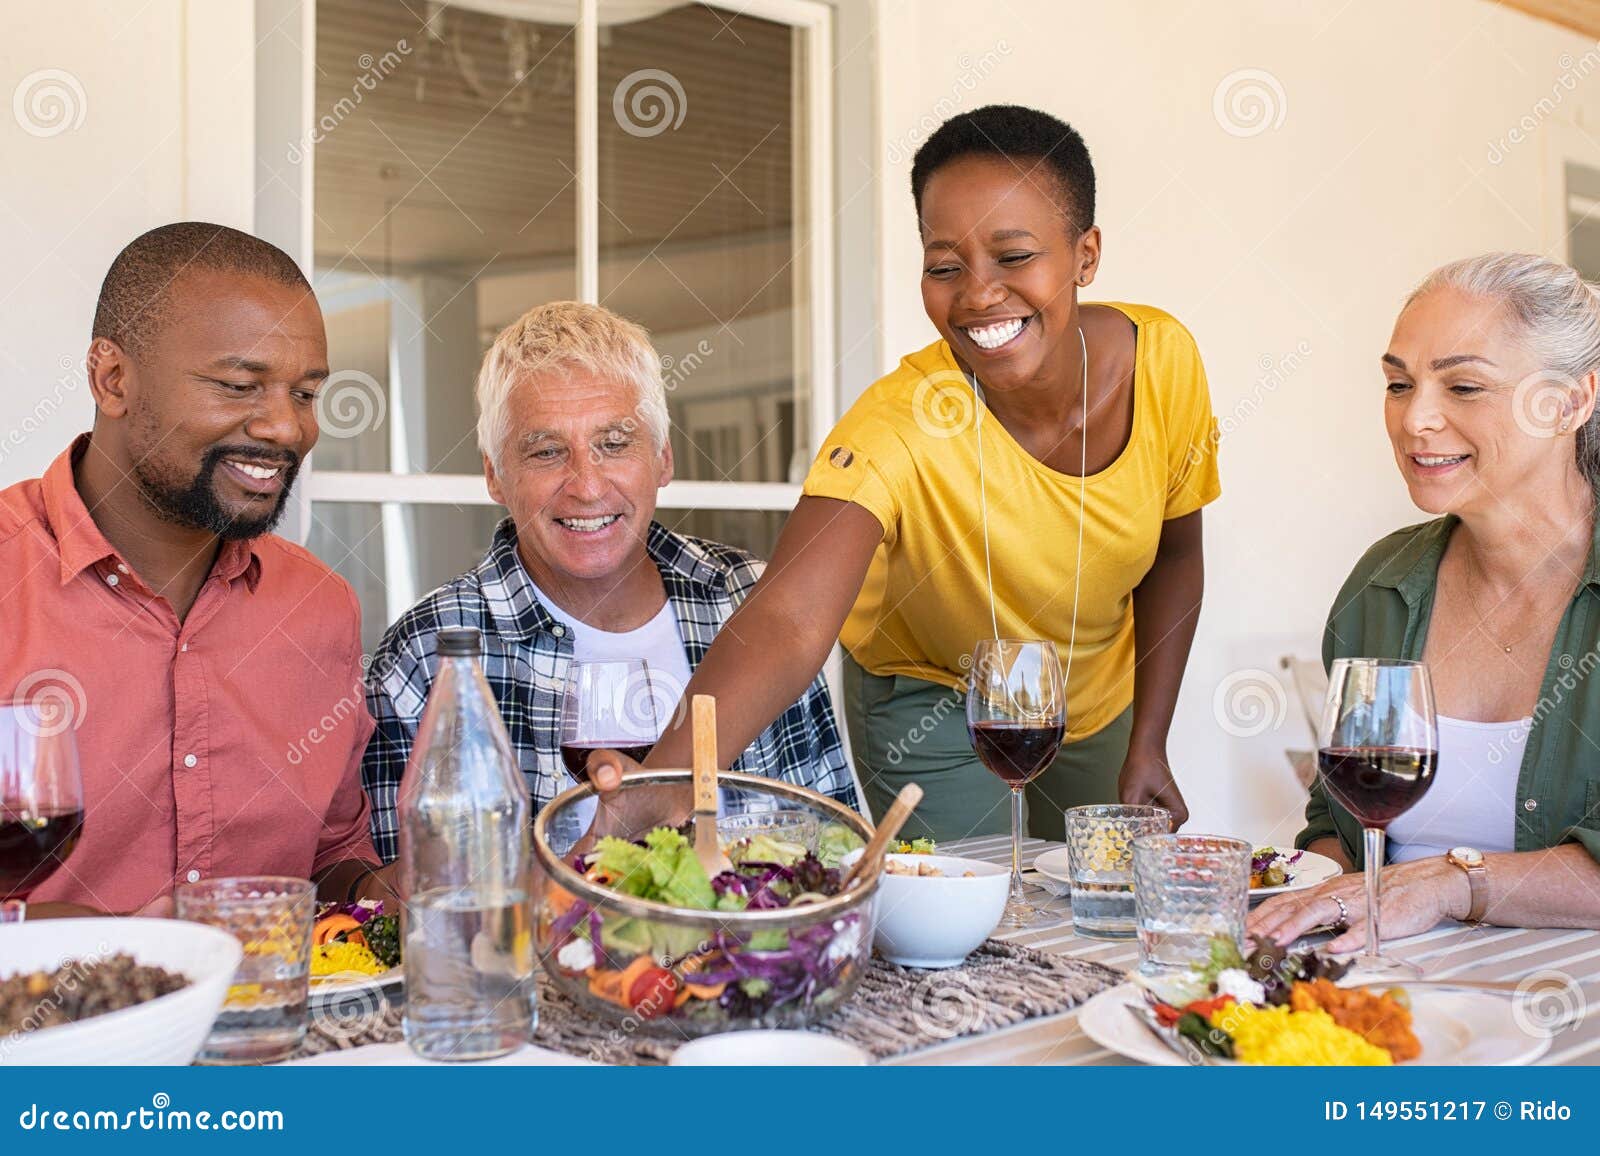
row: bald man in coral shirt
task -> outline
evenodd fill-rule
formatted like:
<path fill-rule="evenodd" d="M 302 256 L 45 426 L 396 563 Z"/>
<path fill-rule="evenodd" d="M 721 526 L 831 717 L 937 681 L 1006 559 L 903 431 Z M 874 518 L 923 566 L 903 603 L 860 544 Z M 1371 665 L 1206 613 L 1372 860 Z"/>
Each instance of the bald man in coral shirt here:
<path fill-rule="evenodd" d="M 328 374 L 324 325 L 315 297 L 292 259 L 267 243 L 223 226 L 185 222 L 144 233 L 117 256 L 101 292 L 86 366 L 96 411 L 92 432 L 76 439 L 43 474 L 0 491 L 0 699 L 46 695 L 72 712 L 82 768 L 85 810 L 81 839 L 70 855 L 27 882 L 28 916 L 168 910 L 174 885 L 222 875 L 275 874 L 315 879 L 321 899 L 395 898 L 378 866 L 358 771 L 373 725 L 363 697 L 358 605 L 348 585 L 305 550 L 269 533 L 283 511 L 295 472 L 316 441 L 315 392 Z M 26 809 L 27 800 L 0 799 L 6 810 Z"/>

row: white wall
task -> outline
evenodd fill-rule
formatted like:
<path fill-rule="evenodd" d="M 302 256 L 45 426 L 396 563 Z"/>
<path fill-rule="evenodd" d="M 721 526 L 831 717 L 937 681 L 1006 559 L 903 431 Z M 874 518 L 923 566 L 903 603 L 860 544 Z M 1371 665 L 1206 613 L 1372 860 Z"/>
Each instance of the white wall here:
<path fill-rule="evenodd" d="M 116 252 L 139 232 L 174 220 L 197 217 L 250 228 L 254 143 L 250 128 L 254 61 L 251 6 L 160 0 L 128 5 L 85 0 L 8 4 L 0 49 L 0 327 L 0 486 L 39 473 L 75 433 L 89 428 L 93 411 L 81 370 L 100 281 Z"/>
<path fill-rule="evenodd" d="M 1194 816 L 1193 827 L 1285 841 L 1299 828 L 1302 797 L 1281 752 L 1311 742 L 1297 705 L 1246 671 L 1276 672 L 1281 653 L 1317 654 L 1322 620 L 1343 577 L 1363 549 L 1388 530 L 1421 519 L 1407 499 L 1382 431 L 1379 359 L 1406 289 L 1437 263 L 1496 247 L 1565 253 L 1559 226 L 1558 147 L 1600 164 L 1600 146 L 1562 121 L 1600 125 L 1600 49 L 1583 38 L 1479 0 L 1311 2 L 1300 1 L 972 4 L 963 0 L 882 0 L 882 279 L 884 368 L 935 337 L 918 298 L 919 250 L 908 186 L 910 155 L 930 124 L 959 109 L 1010 101 L 1044 108 L 1079 127 L 1095 158 L 1106 256 L 1087 298 L 1149 302 L 1171 311 L 1193 330 L 1208 366 L 1215 408 L 1224 421 L 1223 498 L 1206 512 L 1208 595 L 1169 748 Z M 1212 112 L 1215 89 L 1227 74 L 1263 68 L 1281 85 L 1282 123 L 1251 136 L 1229 135 Z M 1245 696 L 1264 689 L 1273 729 L 1241 739 L 1222 729 L 1212 707 L 1219 684 Z M 1526 114 L 1539 122 L 1530 139 L 1488 152 Z"/>

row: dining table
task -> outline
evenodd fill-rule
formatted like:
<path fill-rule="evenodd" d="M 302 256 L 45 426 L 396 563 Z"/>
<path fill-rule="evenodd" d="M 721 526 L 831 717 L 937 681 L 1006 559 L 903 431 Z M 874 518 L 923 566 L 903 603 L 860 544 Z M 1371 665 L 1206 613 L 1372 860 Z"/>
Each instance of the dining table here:
<path fill-rule="evenodd" d="M 1420 935 L 1385 942 L 1386 951 L 1418 965 L 1428 980 L 1517 981 L 1541 973 L 1563 980 L 1565 1003 L 1552 1031 L 1551 1047 L 1534 1063 L 1561 1065 L 1600 1063 L 1600 931 L 1566 929 L 1526 929 L 1468 925 L 1451 921 Z M 1111 1065 L 1137 1063 L 1094 1042 L 1079 1026 L 1080 1007 L 1027 1019 L 1012 1026 L 963 1036 L 879 1061 L 891 1065 Z M 1031 869 L 1036 858 L 1065 844 L 1029 838 L 1022 842 L 1022 867 L 1039 914 L 1023 929 L 997 928 L 992 937 L 1127 972 L 1139 963 L 1135 940 L 1102 940 L 1074 934 L 1069 899 Z M 316 1058 L 310 1062 L 354 1064 L 415 1063 L 402 1042 L 362 1045 Z M 1012 838 L 1002 834 L 941 843 L 940 853 L 1009 865 Z M 530 1048 L 508 1062 L 582 1062 L 544 1049 Z M 384 992 L 394 1018 L 398 986 Z"/>
<path fill-rule="evenodd" d="M 1541 971 L 1567 977 L 1570 1007 L 1554 1031 L 1550 1049 L 1535 1063 L 1543 1065 L 1600 1064 L 1600 932 L 1588 930 L 1507 928 L 1450 922 L 1418 935 L 1385 942 L 1385 951 L 1420 966 L 1426 979 L 1517 981 Z M 1078 1008 L 984 1034 L 959 1038 L 883 1062 L 892 1064 L 1001 1065 L 1113 1065 L 1133 1062 L 1091 1041 L 1078 1025 Z M 1031 926 L 1018 930 L 998 929 L 994 937 L 1128 971 L 1138 963 L 1137 942 L 1093 939 L 1073 934 L 1069 899 L 1050 895 L 1037 885 L 1031 889 L 1041 910 Z M 941 844 L 939 852 L 1009 865 L 1012 839 L 1006 835 L 973 838 Z M 1064 844 L 1029 838 L 1021 844 L 1024 879 L 1038 855 Z"/>

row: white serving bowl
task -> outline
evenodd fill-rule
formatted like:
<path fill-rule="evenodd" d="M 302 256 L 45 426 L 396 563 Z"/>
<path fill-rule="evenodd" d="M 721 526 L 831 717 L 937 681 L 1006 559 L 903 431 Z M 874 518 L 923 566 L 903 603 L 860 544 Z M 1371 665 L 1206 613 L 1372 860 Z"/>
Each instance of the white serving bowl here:
<path fill-rule="evenodd" d="M 215 927 L 180 920 L 136 918 L 45 919 L 0 927 L 0 979 L 20 972 L 53 971 L 65 961 L 104 958 L 121 952 L 131 955 L 140 963 L 181 973 L 191 982 L 178 991 L 124 1009 L 57 1026 L 0 1035 L 0 1065 L 187 1065 L 193 1061 L 219 1012 L 243 954 L 238 939 Z"/>
<path fill-rule="evenodd" d="M 795 1030 L 737 1030 L 696 1039 L 678 1048 L 669 1059 L 669 1064 L 687 1066 L 862 1066 L 869 1062 L 866 1053 L 853 1044 L 820 1033 Z"/>
<path fill-rule="evenodd" d="M 877 900 L 874 945 L 883 957 L 899 965 L 934 969 L 958 966 L 998 925 L 1007 901 L 1010 872 L 1006 867 L 973 859 L 933 854 L 890 854 L 886 859 L 909 865 L 930 865 L 943 871 L 941 876 L 913 876 L 882 873 Z M 844 858 L 846 867 L 862 853 L 857 850 Z"/>

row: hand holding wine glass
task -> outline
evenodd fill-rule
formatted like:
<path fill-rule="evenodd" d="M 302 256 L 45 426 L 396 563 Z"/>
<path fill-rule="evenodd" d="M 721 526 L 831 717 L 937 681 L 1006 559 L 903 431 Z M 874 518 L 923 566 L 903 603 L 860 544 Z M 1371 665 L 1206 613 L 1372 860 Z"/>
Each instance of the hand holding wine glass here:
<path fill-rule="evenodd" d="M 1012 882 L 1003 922 L 1010 927 L 1026 927 L 1037 912 L 1026 900 L 1021 879 L 1021 838 L 1024 787 L 1055 760 L 1064 738 L 1066 723 L 1066 688 L 1055 644 L 1042 639 L 981 639 L 974 648 L 967 700 L 968 732 L 980 762 L 1010 787 L 1012 794 Z"/>
<path fill-rule="evenodd" d="M 28 896 L 60 867 L 75 847 L 83 826 L 83 791 L 73 727 L 75 719 L 65 705 L 47 697 L 31 702 L 0 704 L 0 923 L 22 921 Z"/>
<path fill-rule="evenodd" d="M 1422 663 L 1395 659 L 1350 658 L 1334 661 L 1319 736 L 1318 770 L 1328 795 L 1362 822 L 1364 829 L 1366 943 L 1356 965 L 1375 978 L 1415 979 L 1421 969 L 1379 952 L 1379 882 L 1384 863 L 1386 826 L 1417 803 L 1431 786 L 1438 754 L 1437 722 L 1429 672 Z"/>

